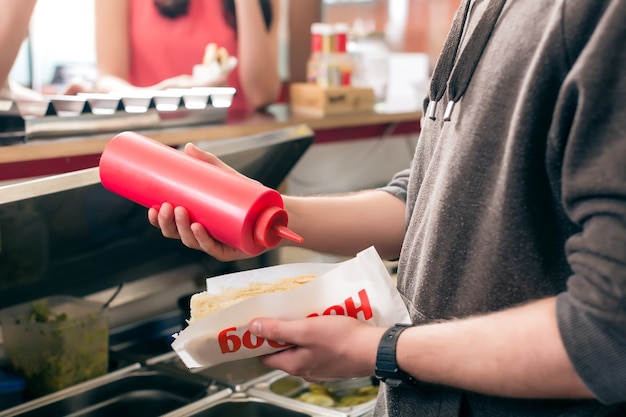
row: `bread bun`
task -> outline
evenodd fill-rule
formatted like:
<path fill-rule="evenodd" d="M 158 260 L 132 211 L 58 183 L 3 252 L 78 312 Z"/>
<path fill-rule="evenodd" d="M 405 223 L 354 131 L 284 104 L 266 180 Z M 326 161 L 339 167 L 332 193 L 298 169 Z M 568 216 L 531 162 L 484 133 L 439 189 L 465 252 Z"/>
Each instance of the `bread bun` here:
<path fill-rule="evenodd" d="M 317 276 L 311 275 L 303 275 L 283 279 L 269 283 L 264 283 L 254 282 L 245 287 L 239 288 L 230 288 L 225 290 L 218 294 L 209 293 L 205 291 L 192 295 L 190 302 L 190 315 L 189 324 L 200 319 L 238 303 L 246 299 L 259 295 L 270 293 L 274 293 L 287 292 L 307 283 Z"/>
<path fill-rule="evenodd" d="M 205 48 L 205 53 L 203 57 L 203 65 L 208 65 L 217 60 L 218 58 L 218 49 L 217 44 L 213 43 L 209 43 Z"/>
<path fill-rule="evenodd" d="M 223 70 L 228 69 L 229 63 L 229 54 L 227 50 L 223 47 L 219 47 L 217 51 L 217 60 L 220 66 Z"/>
<path fill-rule="evenodd" d="M 209 43 L 205 48 L 205 52 L 203 58 L 202 65 L 210 65 L 214 63 L 217 63 L 221 69 L 227 69 L 229 65 L 229 60 L 230 56 L 226 48 L 219 46 L 214 43 Z"/>

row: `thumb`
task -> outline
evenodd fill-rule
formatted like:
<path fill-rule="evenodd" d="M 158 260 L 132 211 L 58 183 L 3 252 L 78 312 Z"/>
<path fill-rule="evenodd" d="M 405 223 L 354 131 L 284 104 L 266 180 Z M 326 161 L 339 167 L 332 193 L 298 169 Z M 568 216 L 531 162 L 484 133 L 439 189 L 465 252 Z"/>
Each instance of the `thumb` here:
<path fill-rule="evenodd" d="M 249 330 L 253 335 L 273 341 L 298 345 L 301 339 L 299 336 L 301 327 L 297 320 L 291 321 L 266 318 L 254 318 L 249 325 Z"/>
<path fill-rule="evenodd" d="M 230 172 L 240 175 L 242 175 L 231 167 L 222 161 L 222 160 L 212 153 L 204 151 L 192 143 L 187 143 L 184 148 L 184 152 L 188 155 L 192 157 L 208 163 Z"/>

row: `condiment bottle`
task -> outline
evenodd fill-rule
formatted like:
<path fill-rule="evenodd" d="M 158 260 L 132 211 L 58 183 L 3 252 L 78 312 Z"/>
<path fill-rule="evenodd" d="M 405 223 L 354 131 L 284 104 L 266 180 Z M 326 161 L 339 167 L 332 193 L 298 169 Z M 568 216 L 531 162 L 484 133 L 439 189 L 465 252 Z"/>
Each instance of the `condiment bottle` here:
<path fill-rule="evenodd" d="M 250 255 L 255 255 L 278 244 L 282 237 L 301 243 L 302 238 L 287 228 L 287 214 L 283 207 L 282 197 L 277 191 L 249 178 L 202 161 L 152 139 L 134 132 L 122 132 L 109 141 L 100 157 L 99 170 L 102 185 L 107 189 L 145 207 L 159 208 L 165 202 L 186 208 L 192 222 L 201 223 L 212 237 L 226 244 L 237 248 Z"/>
<path fill-rule="evenodd" d="M 351 86 L 351 77 L 353 70 L 353 65 L 352 60 L 347 51 L 347 46 L 349 27 L 346 23 L 336 23 L 334 26 L 335 39 L 334 46 L 334 60 L 338 63 L 340 75 L 338 85 L 345 86 Z"/>
<path fill-rule="evenodd" d="M 323 23 L 313 23 L 310 28 L 311 38 L 311 53 L 307 62 L 307 69 L 306 74 L 307 82 L 313 83 L 317 83 L 317 80 L 320 74 L 320 68 L 322 59 L 323 41 Z"/>
<path fill-rule="evenodd" d="M 307 63 L 307 81 L 317 84 L 325 88 L 329 86 L 329 71 L 332 71 L 333 64 L 332 60 L 333 44 L 333 28 L 332 24 L 316 22 L 311 25 L 311 48 L 312 52 Z"/>

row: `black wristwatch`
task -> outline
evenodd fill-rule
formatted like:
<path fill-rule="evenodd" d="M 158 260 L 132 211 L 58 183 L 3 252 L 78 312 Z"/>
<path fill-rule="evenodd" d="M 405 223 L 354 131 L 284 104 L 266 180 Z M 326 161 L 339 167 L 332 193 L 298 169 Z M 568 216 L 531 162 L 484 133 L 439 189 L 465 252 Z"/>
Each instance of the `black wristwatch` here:
<path fill-rule="evenodd" d="M 412 326 L 411 324 L 396 324 L 385 332 L 380 341 L 377 353 L 375 369 L 375 374 L 378 379 L 390 386 L 395 387 L 404 382 L 415 384 L 416 380 L 409 374 L 399 368 L 396 359 L 396 348 L 398 337 L 403 331 Z"/>

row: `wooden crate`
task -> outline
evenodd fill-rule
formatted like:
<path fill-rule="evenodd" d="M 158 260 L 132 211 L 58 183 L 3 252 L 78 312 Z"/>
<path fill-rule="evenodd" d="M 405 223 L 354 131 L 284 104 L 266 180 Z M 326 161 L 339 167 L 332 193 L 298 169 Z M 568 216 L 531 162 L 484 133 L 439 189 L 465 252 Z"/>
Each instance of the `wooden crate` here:
<path fill-rule="evenodd" d="M 359 112 L 371 112 L 374 108 L 375 98 L 374 93 L 372 88 L 347 86 L 343 87 L 325 87 L 312 83 L 292 83 L 290 86 L 290 103 L 292 110 L 297 113 L 301 113 L 319 115 L 326 115 L 352 113 Z"/>

